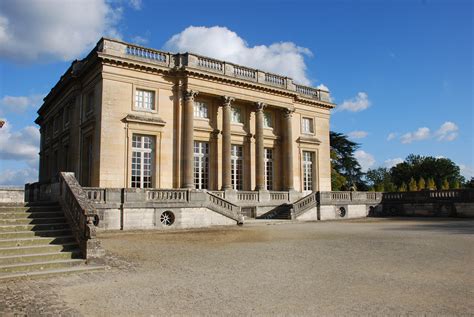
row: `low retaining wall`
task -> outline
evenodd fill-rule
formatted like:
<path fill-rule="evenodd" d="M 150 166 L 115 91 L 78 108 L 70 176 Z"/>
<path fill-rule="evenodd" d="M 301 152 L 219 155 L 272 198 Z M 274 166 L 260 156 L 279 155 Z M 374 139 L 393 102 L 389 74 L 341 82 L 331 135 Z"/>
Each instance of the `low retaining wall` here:
<path fill-rule="evenodd" d="M 443 217 L 474 217 L 474 189 L 461 189 L 457 190 L 430 191 L 408 192 L 384 193 L 382 201 L 383 209 L 378 211 L 377 216 L 420 216 Z"/>
<path fill-rule="evenodd" d="M 184 189 L 168 190 L 117 188 L 84 188 L 89 199 L 94 205 L 100 220 L 98 228 L 104 230 L 158 229 L 163 230 L 176 229 L 199 228 L 214 226 L 235 225 L 239 222 L 218 211 L 210 209 L 208 199 L 208 193 L 204 192 L 183 190 Z"/>
<path fill-rule="evenodd" d="M 20 204 L 25 202 L 25 192 L 23 188 L 15 187 L 0 187 L 0 203 L 16 203 Z"/>

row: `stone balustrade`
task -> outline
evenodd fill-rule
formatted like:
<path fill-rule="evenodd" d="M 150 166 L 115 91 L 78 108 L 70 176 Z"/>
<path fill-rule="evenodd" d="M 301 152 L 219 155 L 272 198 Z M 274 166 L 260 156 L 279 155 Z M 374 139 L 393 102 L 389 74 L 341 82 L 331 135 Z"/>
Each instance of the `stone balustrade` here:
<path fill-rule="evenodd" d="M 329 91 L 327 91 L 307 86 L 294 84 L 292 79 L 290 78 L 227 62 L 191 53 L 176 54 L 143 47 L 132 44 L 110 39 L 102 39 L 98 46 L 98 51 L 105 54 L 118 56 L 167 67 L 172 68 L 192 68 L 252 82 L 268 85 L 282 89 L 293 91 L 301 97 L 331 103 L 331 99 Z"/>

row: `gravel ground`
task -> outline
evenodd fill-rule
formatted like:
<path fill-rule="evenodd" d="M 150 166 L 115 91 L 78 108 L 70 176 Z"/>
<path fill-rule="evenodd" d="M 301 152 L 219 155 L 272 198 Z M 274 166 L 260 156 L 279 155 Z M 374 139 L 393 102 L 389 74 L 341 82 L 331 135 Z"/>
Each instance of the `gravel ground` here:
<path fill-rule="evenodd" d="M 19 294 L 24 297 L 0 297 L 0 313 L 30 312 L 24 302 L 29 292 L 43 290 L 43 295 L 37 295 L 35 312 L 93 316 L 234 315 L 474 315 L 474 281 L 472 271 L 474 260 L 474 220 L 410 219 L 365 219 L 361 220 L 268 225 L 257 224 L 221 229 L 165 233 L 154 232 L 114 233 L 101 234 L 102 243 L 115 260 L 111 262 L 116 268 L 106 272 L 12 282 L 0 287 L 0 294 Z M 48 298 L 54 299 L 52 304 L 48 304 Z"/>

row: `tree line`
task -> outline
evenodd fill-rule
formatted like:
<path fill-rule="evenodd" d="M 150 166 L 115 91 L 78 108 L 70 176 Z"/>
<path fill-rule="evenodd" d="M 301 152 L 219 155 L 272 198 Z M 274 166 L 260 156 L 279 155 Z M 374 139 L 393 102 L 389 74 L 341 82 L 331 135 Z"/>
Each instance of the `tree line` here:
<path fill-rule="evenodd" d="M 359 148 L 359 144 L 348 139 L 346 135 L 331 131 L 330 134 L 331 156 L 332 178 L 332 190 L 356 190 L 365 191 L 370 190 L 387 192 L 404 191 L 434 190 L 455 189 L 465 187 L 474 188 L 474 177 L 467 182 L 460 173 L 460 168 L 454 162 L 447 158 L 440 158 L 411 154 L 402 162 L 390 168 L 381 167 L 373 169 L 369 169 L 366 173 L 362 172 L 361 166 L 354 156 L 354 152 Z"/>

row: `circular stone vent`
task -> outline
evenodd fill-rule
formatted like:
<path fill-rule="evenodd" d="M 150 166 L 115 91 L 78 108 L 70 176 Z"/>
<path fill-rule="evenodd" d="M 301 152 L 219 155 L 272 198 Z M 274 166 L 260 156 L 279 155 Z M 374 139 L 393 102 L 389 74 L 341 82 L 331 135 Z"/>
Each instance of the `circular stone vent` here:
<path fill-rule="evenodd" d="M 175 218 L 174 214 L 170 211 L 166 211 L 162 213 L 160 217 L 160 222 L 165 226 L 170 226 L 174 223 L 175 219 Z"/>
<path fill-rule="evenodd" d="M 346 209 L 344 207 L 340 207 L 337 212 L 338 216 L 342 218 L 346 216 Z"/>

